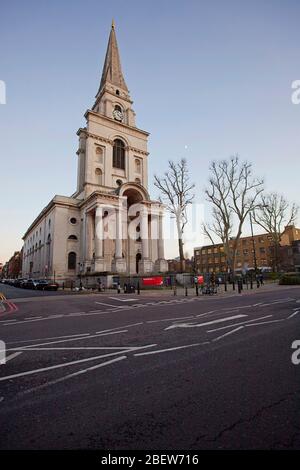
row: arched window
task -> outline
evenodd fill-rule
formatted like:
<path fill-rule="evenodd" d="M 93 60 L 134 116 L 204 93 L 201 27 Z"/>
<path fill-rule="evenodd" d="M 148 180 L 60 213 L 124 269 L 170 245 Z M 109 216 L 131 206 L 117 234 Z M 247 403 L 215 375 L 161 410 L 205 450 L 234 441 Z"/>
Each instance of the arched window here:
<path fill-rule="evenodd" d="M 75 270 L 76 268 L 76 253 L 74 252 L 70 252 L 68 255 L 68 270 Z"/>
<path fill-rule="evenodd" d="M 114 140 L 113 149 L 113 166 L 114 168 L 125 169 L 125 145 L 123 141 L 119 139 Z"/>
<path fill-rule="evenodd" d="M 96 184 L 101 185 L 102 185 L 102 170 L 100 168 L 96 168 L 95 172 Z"/>
<path fill-rule="evenodd" d="M 75 235 L 70 235 L 68 238 L 68 240 L 77 240 L 77 236 Z"/>

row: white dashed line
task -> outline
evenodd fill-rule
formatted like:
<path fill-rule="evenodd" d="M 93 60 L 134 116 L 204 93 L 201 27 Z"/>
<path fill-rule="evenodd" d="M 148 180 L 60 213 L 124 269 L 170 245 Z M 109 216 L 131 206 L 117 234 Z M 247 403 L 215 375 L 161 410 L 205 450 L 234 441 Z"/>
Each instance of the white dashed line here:
<path fill-rule="evenodd" d="M 181 346 L 159 350 L 152 351 L 148 352 L 138 353 L 134 354 L 134 356 L 140 356 L 147 355 L 156 354 L 160 353 L 173 351 L 183 349 L 200 346 L 203 345 L 211 343 L 208 341 L 204 341 L 206 342 L 192 344 L 188 345 Z"/>
<path fill-rule="evenodd" d="M 235 328 L 235 329 L 228 332 L 218 337 L 213 339 L 212 341 L 214 342 L 218 341 L 223 338 L 232 334 L 244 328 L 244 326 L 239 326 L 241 327 Z"/>

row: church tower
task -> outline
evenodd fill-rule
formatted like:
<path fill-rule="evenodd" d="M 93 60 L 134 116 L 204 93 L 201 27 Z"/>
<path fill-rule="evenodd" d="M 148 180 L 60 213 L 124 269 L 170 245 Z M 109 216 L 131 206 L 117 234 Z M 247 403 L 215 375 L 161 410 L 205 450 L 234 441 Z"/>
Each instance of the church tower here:
<path fill-rule="evenodd" d="M 142 186 L 147 190 L 148 183 L 147 166 L 147 143 L 148 133 L 136 127 L 135 116 L 128 88 L 123 75 L 117 42 L 114 21 L 111 28 L 100 84 L 93 107 L 85 113 L 87 123 L 85 128 L 79 129 L 78 170 L 77 190 L 75 196 L 83 199 L 96 190 L 113 191 L 125 183 L 134 182 Z"/>

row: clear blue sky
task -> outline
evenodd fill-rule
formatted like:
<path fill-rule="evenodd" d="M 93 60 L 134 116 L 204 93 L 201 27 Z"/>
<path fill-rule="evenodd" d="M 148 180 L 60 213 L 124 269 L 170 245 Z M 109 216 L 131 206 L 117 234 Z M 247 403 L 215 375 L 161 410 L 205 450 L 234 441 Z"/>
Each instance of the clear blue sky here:
<path fill-rule="evenodd" d="M 0 195 L 0 261 L 4 262 L 14 251 L 22 246 L 21 237 L 30 223 L 55 194 L 71 195 L 76 185 L 77 128 L 84 125 L 83 113 L 92 105 L 99 83 L 112 18 L 116 20 L 117 35 L 125 78 L 133 99 L 139 128 L 150 131 L 149 183 L 152 196 L 158 195 L 152 184 L 153 173 L 166 170 L 168 159 L 188 158 L 192 176 L 197 186 L 197 199 L 201 202 L 210 160 L 227 157 L 234 153 L 253 162 L 257 175 L 265 175 L 268 190 L 281 190 L 289 199 L 299 202 L 300 107 L 291 103 L 291 82 L 300 78 L 300 4 L 299 0 L 197 1 L 111 1 L 88 0 L 14 1 L 2 2 L 0 24 L 0 79 L 7 83 L 7 105 L 0 105 L 1 174 Z"/>

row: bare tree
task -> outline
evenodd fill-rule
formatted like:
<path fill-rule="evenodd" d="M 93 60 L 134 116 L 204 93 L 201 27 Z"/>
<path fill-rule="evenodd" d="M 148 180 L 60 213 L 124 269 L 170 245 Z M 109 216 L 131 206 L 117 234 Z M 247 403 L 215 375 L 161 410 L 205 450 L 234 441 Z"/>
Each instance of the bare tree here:
<path fill-rule="evenodd" d="M 233 274 L 235 270 L 235 265 L 237 248 L 239 240 L 241 236 L 244 223 L 249 213 L 258 208 L 258 199 L 263 190 L 263 180 L 253 176 L 252 164 L 247 162 L 241 162 L 237 155 L 227 160 L 211 163 L 210 170 L 209 186 L 205 191 L 207 201 L 212 205 L 212 224 L 205 227 L 206 231 L 220 238 L 224 246 L 224 250 L 227 260 L 228 267 Z"/>
<path fill-rule="evenodd" d="M 196 185 L 190 183 L 189 173 L 186 160 L 182 159 L 179 163 L 174 163 L 173 161 L 169 161 L 169 166 L 168 170 L 163 177 L 154 176 L 154 184 L 161 192 L 160 200 L 166 205 L 168 211 L 175 216 L 178 238 L 178 242 L 180 261 L 180 268 L 182 272 L 184 268 L 184 260 L 183 241 L 184 229 L 187 223 L 187 208 L 189 204 L 191 204 L 194 198 L 192 191 Z"/>
<path fill-rule="evenodd" d="M 275 192 L 274 192 L 261 196 L 261 202 L 256 211 L 254 212 L 253 217 L 255 223 L 262 227 L 272 238 L 274 246 L 274 265 L 275 271 L 278 271 L 279 265 L 279 248 L 282 235 L 286 226 L 291 225 L 296 221 L 299 208 L 295 203 L 290 204 L 283 196 Z"/>

